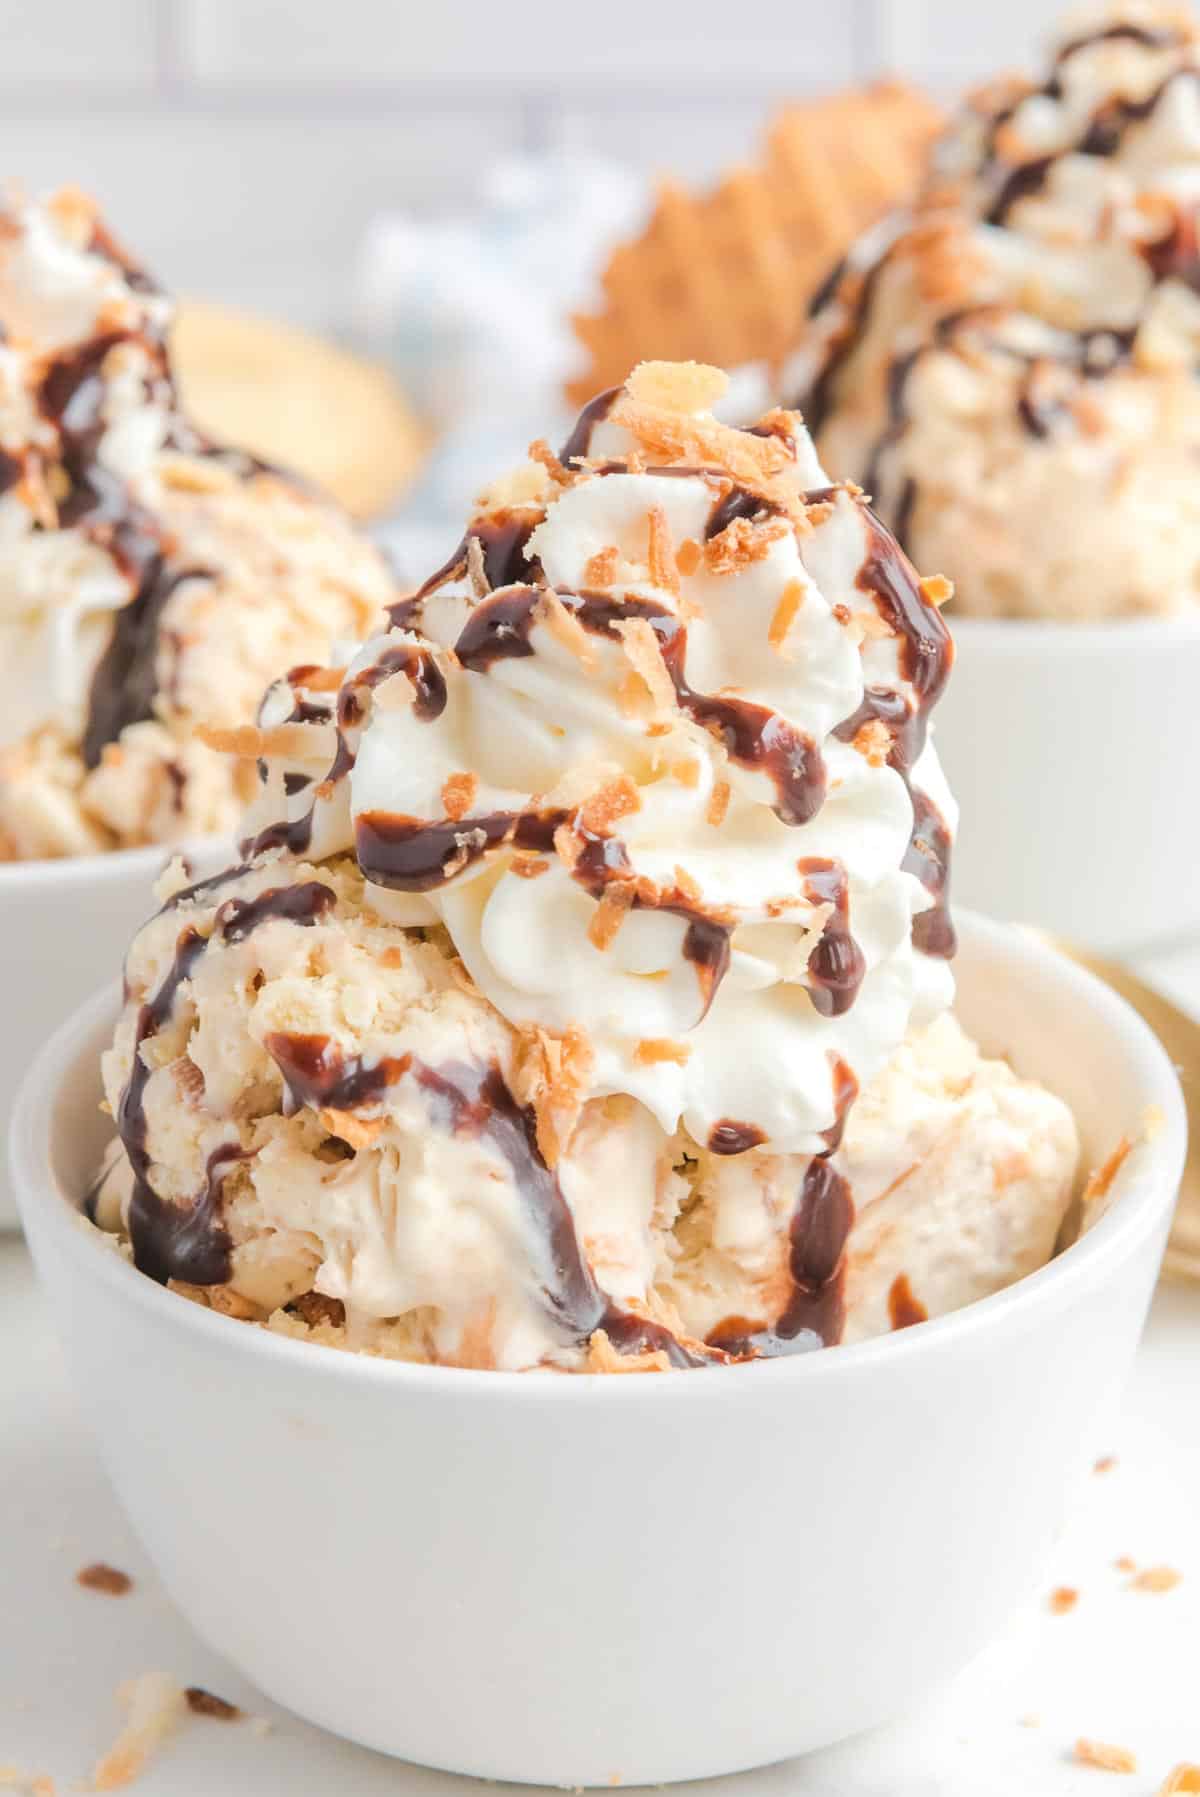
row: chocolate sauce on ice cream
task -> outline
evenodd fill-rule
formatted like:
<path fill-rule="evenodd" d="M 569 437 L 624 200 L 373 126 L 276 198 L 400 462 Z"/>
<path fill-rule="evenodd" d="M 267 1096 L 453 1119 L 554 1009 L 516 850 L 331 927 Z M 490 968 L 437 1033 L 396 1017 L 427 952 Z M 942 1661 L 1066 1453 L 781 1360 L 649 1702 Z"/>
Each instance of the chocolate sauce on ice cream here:
<path fill-rule="evenodd" d="M 482 501 L 455 555 L 336 672 L 299 664 L 267 694 L 251 744 L 263 770 L 239 868 L 170 899 L 130 951 L 128 1008 L 105 1073 L 134 1187 L 123 1213 L 137 1263 L 155 1277 L 224 1288 L 270 1327 L 368 1346 L 379 1354 L 474 1367 L 701 1369 L 813 1350 L 850 1334 L 863 1305 L 854 1234 L 878 1202 L 878 1151 L 860 1145 L 910 1130 L 870 1109 L 949 996 L 946 882 L 954 816 L 926 729 L 952 664 L 950 641 L 930 592 L 858 490 L 828 484 L 797 421 L 776 413 L 750 432 L 719 424 L 705 402 L 721 384 L 712 370 L 647 367 L 588 409 L 557 462 L 545 449 Z"/>

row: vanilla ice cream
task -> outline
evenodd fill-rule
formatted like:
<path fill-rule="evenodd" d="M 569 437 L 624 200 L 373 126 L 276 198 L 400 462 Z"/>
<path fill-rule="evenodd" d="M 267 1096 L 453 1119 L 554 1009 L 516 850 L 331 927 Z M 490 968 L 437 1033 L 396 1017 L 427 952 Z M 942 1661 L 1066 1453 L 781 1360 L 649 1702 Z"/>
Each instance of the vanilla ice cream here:
<path fill-rule="evenodd" d="M 202 438 L 179 412 L 166 345 L 172 304 L 115 244 L 88 199 L 64 191 L 43 204 L 9 204 L 0 215 L 0 630 L 4 701 L 0 730 L 0 860 L 70 855 L 231 830 L 253 782 L 253 768 L 212 752 L 195 734 L 197 723 L 220 728 L 252 723 L 263 687 L 286 666 L 325 658 L 334 639 L 360 639 L 395 593 L 379 555 L 338 513 L 279 473 Z"/>
<path fill-rule="evenodd" d="M 1200 601 L 1200 503 L 1194 474 L 1200 445 L 1200 261 L 1195 230 L 1200 191 L 1200 58 L 1193 23 L 1177 9 L 1126 1 L 1076 18 L 1066 27 L 1042 82 L 1002 81 L 971 98 L 942 143 L 916 212 L 892 219 L 860 244 L 822 294 L 806 341 L 784 380 L 834 474 L 859 481 L 910 554 L 954 579 L 959 609 L 970 613 L 1089 620 L 1130 615 L 1191 613 Z"/>
<path fill-rule="evenodd" d="M 796 416 L 780 411 L 741 431 L 713 417 L 724 377 L 694 365 L 649 364 L 590 406 L 559 456 L 537 443 L 527 463 L 483 496 L 458 550 L 343 667 L 297 669 L 270 688 L 251 736 L 262 779 L 238 866 L 200 886 L 171 890 L 130 949 L 125 1005 L 104 1077 L 122 1148 L 92 1207 L 147 1273 L 234 1315 L 379 1354 L 496 1368 L 686 1366 L 797 1351 L 914 1322 L 1010 1282 L 1052 1253 L 1076 1170 L 1075 1128 L 1060 1101 L 979 1055 L 952 1020 L 947 873 L 956 814 L 926 728 L 953 661 L 938 579 L 922 581 L 854 488 L 830 485 Z"/>

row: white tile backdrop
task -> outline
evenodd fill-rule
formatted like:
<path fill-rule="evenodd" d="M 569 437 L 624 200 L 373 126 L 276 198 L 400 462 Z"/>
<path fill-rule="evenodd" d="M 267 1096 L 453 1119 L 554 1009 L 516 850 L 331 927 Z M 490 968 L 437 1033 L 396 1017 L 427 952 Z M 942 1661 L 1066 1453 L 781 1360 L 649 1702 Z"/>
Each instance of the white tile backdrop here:
<path fill-rule="evenodd" d="M 1042 0 L 638 0 L 210 0 L 0 0 L 0 175 L 35 189 L 64 180 L 79 180 L 101 196 L 119 232 L 170 285 L 327 324 L 344 312 L 348 264 L 367 218 L 391 204 L 430 210 L 469 199 L 479 166 L 506 150 L 557 141 L 622 157 L 643 170 L 670 169 L 697 180 L 750 149 L 763 116 L 776 98 L 896 68 L 945 94 L 989 70 L 1026 59 L 1059 10 Z"/>

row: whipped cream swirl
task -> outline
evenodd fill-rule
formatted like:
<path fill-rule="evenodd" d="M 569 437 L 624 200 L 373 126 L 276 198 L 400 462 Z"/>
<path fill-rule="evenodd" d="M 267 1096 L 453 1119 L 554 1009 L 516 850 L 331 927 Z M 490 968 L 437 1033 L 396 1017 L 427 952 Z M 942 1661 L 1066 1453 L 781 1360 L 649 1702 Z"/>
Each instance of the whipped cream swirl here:
<path fill-rule="evenodd" d="M 911 1028 L 949 1003 L 953 933 L 945 907 L 947 860 L 956 814 L 925 728 L 952 661 L 936 583 L 921 582 L 856 488 L 830 485 L 797 415 L 775 412 L 747 432 L 717 422 L 710 411 L 724 383 L 715 370 L 650 364 L 589 407 L 559 458 L 542 445 L 510 479 L 484 496 L 457 552 L 339 674 L 299 668 L 269 692 L 259 720 L 264 784 L 246 853 L 286 850 L 316 859 L 353 849 L 378 913 L 403 926 L 443 925 L 477 987 L 511 1024 L 574 1040 L 590 1058 L 588 1095 L 631 1094 L 670 1132 L 682 1122 L 694 1141 L 721 1155 L 765 1143 L 780 1152 L 826 1153 L 856 1090 L 882 1067 Z"/>

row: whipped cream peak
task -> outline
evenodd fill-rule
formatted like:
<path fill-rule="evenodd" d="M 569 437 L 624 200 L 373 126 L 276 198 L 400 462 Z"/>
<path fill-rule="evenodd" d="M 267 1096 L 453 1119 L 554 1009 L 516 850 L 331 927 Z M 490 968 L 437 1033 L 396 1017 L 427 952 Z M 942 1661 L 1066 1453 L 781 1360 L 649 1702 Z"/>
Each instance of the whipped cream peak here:
<path fill-rule="evenodd" d="M 855 487 L 829 483 L 798 417 L 778 410 L 747 431 L 718 422 L 711 410 L 725 377 L 696 365 L 647 364 L 587 408 L 560 454 L 534 444 L 528 463 L 484 495 L 457 551 L 340 670 L 297 669 L 267 694 L 255 742 L 265 777 L 245 853 L 317 859 L 353 852 L 376 914 L 402 927 L 444 928 L 472 983 L 511 1026 L 575 1044 L 580 1101 L 621 1094 L 717 1155 L 767 1143 L 777 1152 L 826 1153 L 856 1089 L 882 1067 L 912 1025 L 948 1003 L 953 936 L 944 901 L 954 809 L 925 730 L 953 657 L 935 583 L 921 582 Z"/>

